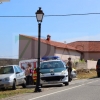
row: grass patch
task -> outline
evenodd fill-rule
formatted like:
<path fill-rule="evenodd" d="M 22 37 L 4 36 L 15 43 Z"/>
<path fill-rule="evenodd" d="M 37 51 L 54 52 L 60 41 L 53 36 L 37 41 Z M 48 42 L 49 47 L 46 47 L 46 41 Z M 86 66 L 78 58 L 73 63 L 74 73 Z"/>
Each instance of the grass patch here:
<path fill-rule="evenodd" d="M 97 77 L 97 74 L 95 70 L 91 69 L 90 71 L 86 71 L 82 70 L 78 71 L 77 76 L 78 79 L 84 79 Z"/>
<path fill-rule="evenodd" d="M 24 88 L 26 89 L 20 88 L 19 87 L 15 90 L 12 90 L 9 88 L 5 90 L 0 90 L 0 99 L 3 98 L 4 98 L 17 95 L 20 94 L 27 93 L 31 93 L 35 90 L 32 88 Z"/>

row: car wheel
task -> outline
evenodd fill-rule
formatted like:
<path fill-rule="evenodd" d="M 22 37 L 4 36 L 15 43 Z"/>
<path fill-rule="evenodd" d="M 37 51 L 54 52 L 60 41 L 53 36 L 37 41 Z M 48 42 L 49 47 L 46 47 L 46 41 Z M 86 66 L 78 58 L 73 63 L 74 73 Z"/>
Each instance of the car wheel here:
<path fill-rule="evenodd" d="M 15 90 L 16 90 L 16 81 L 14 79 L 12 89 Z"/>
<path fill-rule="evenodd" d="M 69 85 L 69 82 L 63 83 L 65 84 L 65 86 Z"/>
<path fill-rule="evenodd" d="M 24 78 L 24 81 L 22 85 L 23 88 L 26 88 L 26 80 Z"/>
<path fill-rule="evenodd" d="M 42 83 L 41 85 L 41 89 L 43 87 Z"/>

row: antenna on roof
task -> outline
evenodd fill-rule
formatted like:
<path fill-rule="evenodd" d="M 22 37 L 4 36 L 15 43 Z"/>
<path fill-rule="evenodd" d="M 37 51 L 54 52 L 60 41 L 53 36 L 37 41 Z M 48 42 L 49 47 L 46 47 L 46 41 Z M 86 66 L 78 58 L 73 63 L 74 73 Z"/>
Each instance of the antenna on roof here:
<path fill-rule="evenodd" d="M 64 41 L 65 44 L 68 42 Z"/>

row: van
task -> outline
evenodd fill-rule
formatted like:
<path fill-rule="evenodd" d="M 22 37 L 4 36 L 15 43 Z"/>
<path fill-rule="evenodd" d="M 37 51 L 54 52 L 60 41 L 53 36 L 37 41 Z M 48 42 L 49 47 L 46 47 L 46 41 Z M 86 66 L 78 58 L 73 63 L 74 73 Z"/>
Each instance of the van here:
<path fill-rule="evenodd" d="M 96 66 L 97 77 L 100 77 L 100 59 L 98 59 Z"/>

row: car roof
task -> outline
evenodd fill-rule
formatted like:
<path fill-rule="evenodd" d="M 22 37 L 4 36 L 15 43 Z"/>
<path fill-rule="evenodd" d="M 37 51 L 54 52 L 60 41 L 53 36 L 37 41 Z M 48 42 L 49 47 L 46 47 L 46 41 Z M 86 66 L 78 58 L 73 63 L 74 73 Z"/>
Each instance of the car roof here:
<path fill-rule="evenodd" d="M 100 59 L 97 60 L 100 61 Z"/>
<path fill-rule="evenodd" d="M 61 60 L 57 60 L 59 59 L 55 60 L 46 60 L 41 62 L 46 62 L 57 61 L 63 61 Z"/>
<path fill-rule="evenodd" d="M 3 67 L 14 66 L 19 66 L 17 65 L 4 65 L 6 66 L 1 66 Z"/>
<path fill-rule="evenodd" d="M 100 59 L 98 59 L 97 64 L 100 65 Z"/>

